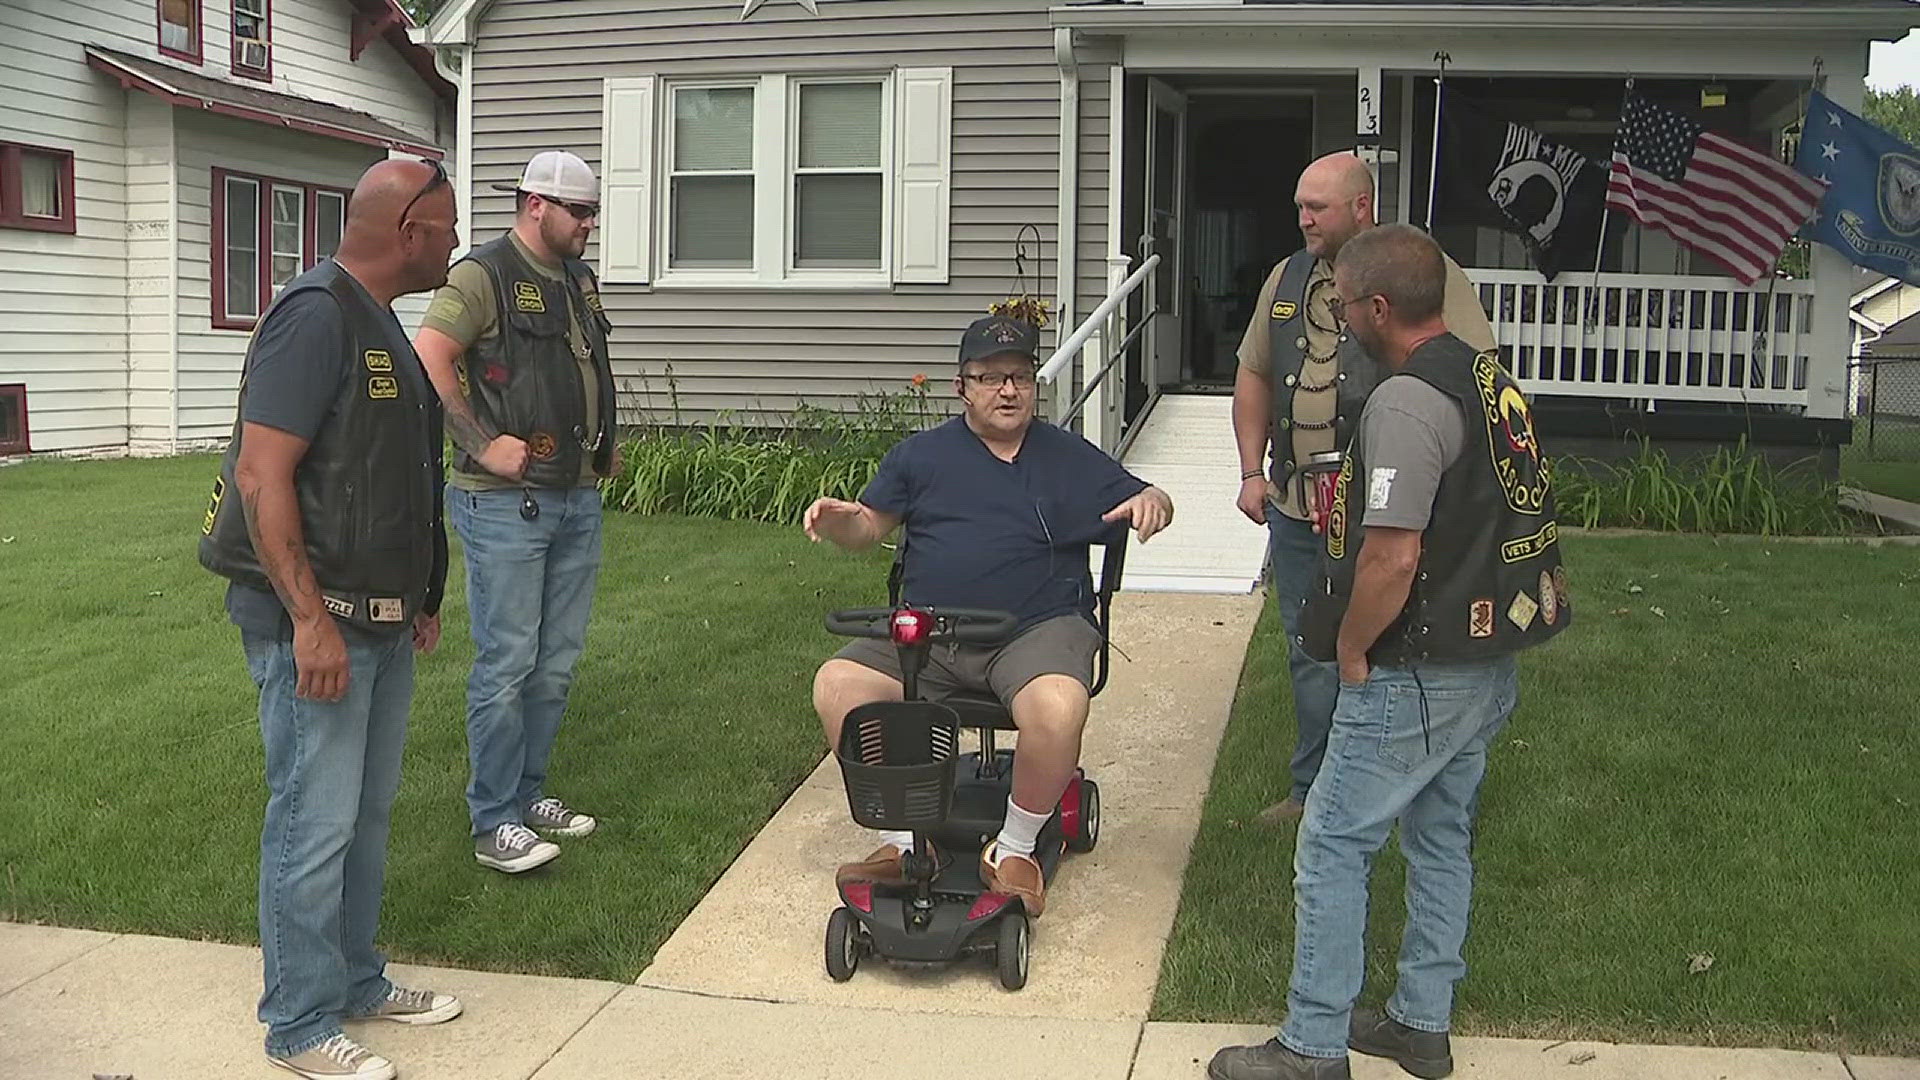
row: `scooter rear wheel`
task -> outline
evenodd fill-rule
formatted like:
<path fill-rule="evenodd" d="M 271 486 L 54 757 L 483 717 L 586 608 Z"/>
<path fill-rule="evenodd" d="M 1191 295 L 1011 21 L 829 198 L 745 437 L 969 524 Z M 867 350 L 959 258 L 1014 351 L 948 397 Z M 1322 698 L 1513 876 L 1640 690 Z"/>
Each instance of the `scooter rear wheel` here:
<path fill-rule="evenodd" d="M 1024 912 L 1015 911 L 1002 917 L 997 929 L 996 961 L 999 981 L 1006 990 L 1018 990 L 1024 987 L 1028 977 L 1030 954 L 1030 933 L 1029 922 Z"/>
<path fill-rule="evenodd" d="M 1091 852 L 1098 843 L 1100 824 L 1099 786 L 1092 780 L 1081 780 L 1080 785 L 1080 810 L 1077 835 L 1066 839 L 1067 850 L 1077 853 Z"/>
<path fill-rule="evenodd" d="M 843 906 L 832 911 L 827 924 L 825 950 L 825 961 L 828 974 L 837 982 L 844 982 L 851 978 L 858 966 L 862 950 L 855 921 L 850 912 Z"/>

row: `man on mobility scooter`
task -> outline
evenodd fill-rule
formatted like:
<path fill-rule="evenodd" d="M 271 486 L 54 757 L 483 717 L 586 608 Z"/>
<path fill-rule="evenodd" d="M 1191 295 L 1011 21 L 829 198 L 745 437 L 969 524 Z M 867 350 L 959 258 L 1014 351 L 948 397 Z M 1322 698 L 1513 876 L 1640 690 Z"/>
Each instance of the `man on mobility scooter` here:
<path fill-rule="evenodd" d="M 918 678 L 921 697 L 937 700 L 959 689 L 992 693 L 1008 708 L 1020 736 L 1002 831 L 980 853 L 979 875 L 987 890 L 1019 899 L 1033 918 L 1043 913 L 1046 886 L 1035 844 L 1076 771 L 1100 634 L 1094 624 L 1089 552 L 1118 522 L 1130 523 L 1143 542 L 1169 524 L 1172 500 L 1076 434 L 1035 419 L 1038 330 L 1027 322 L 994 315 L 973 322 L 962 338 L 954 386 L 964 415 L 910 437 L 891 449 L 857 502 L 823 498 L 808 508 L 803 523 L 807 536 L 850 550 L 869 549 L 904 523 L 907 549 L 901 595 L 913 607 L 984 609 L 1011 613 L 1018 624 L 1004 645 L 937 644 Z M 830 747 L 838 747 L 844 720 L 858 705 L 903 699 L 900 653 L 888 640 L 857 639 L 819 668 L 812 695 Z M 837 881 L 897 885 L 907 880 L 902 860 L 914 845 L 912 832 L 882 832 L 878 849 L 864 860 L 840 866 Z"/>

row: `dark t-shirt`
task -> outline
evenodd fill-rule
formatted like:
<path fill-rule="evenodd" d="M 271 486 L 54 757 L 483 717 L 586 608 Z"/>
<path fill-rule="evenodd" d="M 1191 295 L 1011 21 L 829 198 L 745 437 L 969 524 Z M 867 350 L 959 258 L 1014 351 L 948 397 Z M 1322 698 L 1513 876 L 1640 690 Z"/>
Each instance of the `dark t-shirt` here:
<path fill-rule="evenodd" d="M 343 386 L 353 369 L 348 350 L 349 333 L 339 304 L 323 290 L 310 290 L 293 296 L 271 312 L 256 334 L 241 420 L 281 430 L 311 442 L 330 418 Z M 226 603 L 230 619 L 244 631 L 286 639 L 292 638 L 292 623 L 277 594 L 235 582 L 229 584 Z M 413 356 L 412 344 L 388 309 L 385 348 L 397 358 Z M 405 626 L 377 632 L 339 622 L 343 633 L 357 633 L 384 640 L 408 630 Z"/>
<path fill-rule="evenodd" d="M 1013 462 L 996 457 L 960 416 L 898 443 L 886 456 L 859 500 L 873 509 L 902 517 L 907 549 L 902 597 L 911 603 L 1007 611 L 1017 616 L 1023 629 L 1045 619 L 1074 612 L 1091 617 L 1093 598 L 1088 549 L 1111 529 L 1101 515 L 1149 486 L 1079 435 L 1035 420 Z"/>

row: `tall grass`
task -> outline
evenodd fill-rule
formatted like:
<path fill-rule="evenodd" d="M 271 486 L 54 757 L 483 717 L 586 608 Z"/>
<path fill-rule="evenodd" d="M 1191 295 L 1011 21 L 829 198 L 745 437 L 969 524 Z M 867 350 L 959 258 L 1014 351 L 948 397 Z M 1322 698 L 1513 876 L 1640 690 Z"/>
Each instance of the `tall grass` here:
<path fill-rule="evenodd" d="M 1678 463 L 1643 440 L 1637 455 L 1619 463 L 1562 460 L 1554 466 L 1555 491 L 1560 520 L 1588 527 L 1617 527 L 1691 533 L 1781 535 L 1852 535 L 1879 530 L 1871 519 L 1846 511 L 1839 503 L 1837 486 L 1794 467 L 1777 471 L 1764 458 L 1748 451 L 1744 441 L 1735 449 L 1724 448 L 1698 462 Z"/>

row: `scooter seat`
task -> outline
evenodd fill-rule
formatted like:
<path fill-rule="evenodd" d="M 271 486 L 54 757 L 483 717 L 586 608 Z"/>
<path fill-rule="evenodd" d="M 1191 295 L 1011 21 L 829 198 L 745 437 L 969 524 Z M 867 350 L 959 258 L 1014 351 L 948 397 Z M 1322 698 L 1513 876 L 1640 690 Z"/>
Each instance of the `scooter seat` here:
<path fill-rule="evenodd" d="M 1001 731 L 1017 731 L 1009 710 L 990 692 L 979 692 L 962 690 L 940 699 L 941 703 L 953 709 L 958 715 L 961 727 L 976 729 L 984 728 Z"/>

